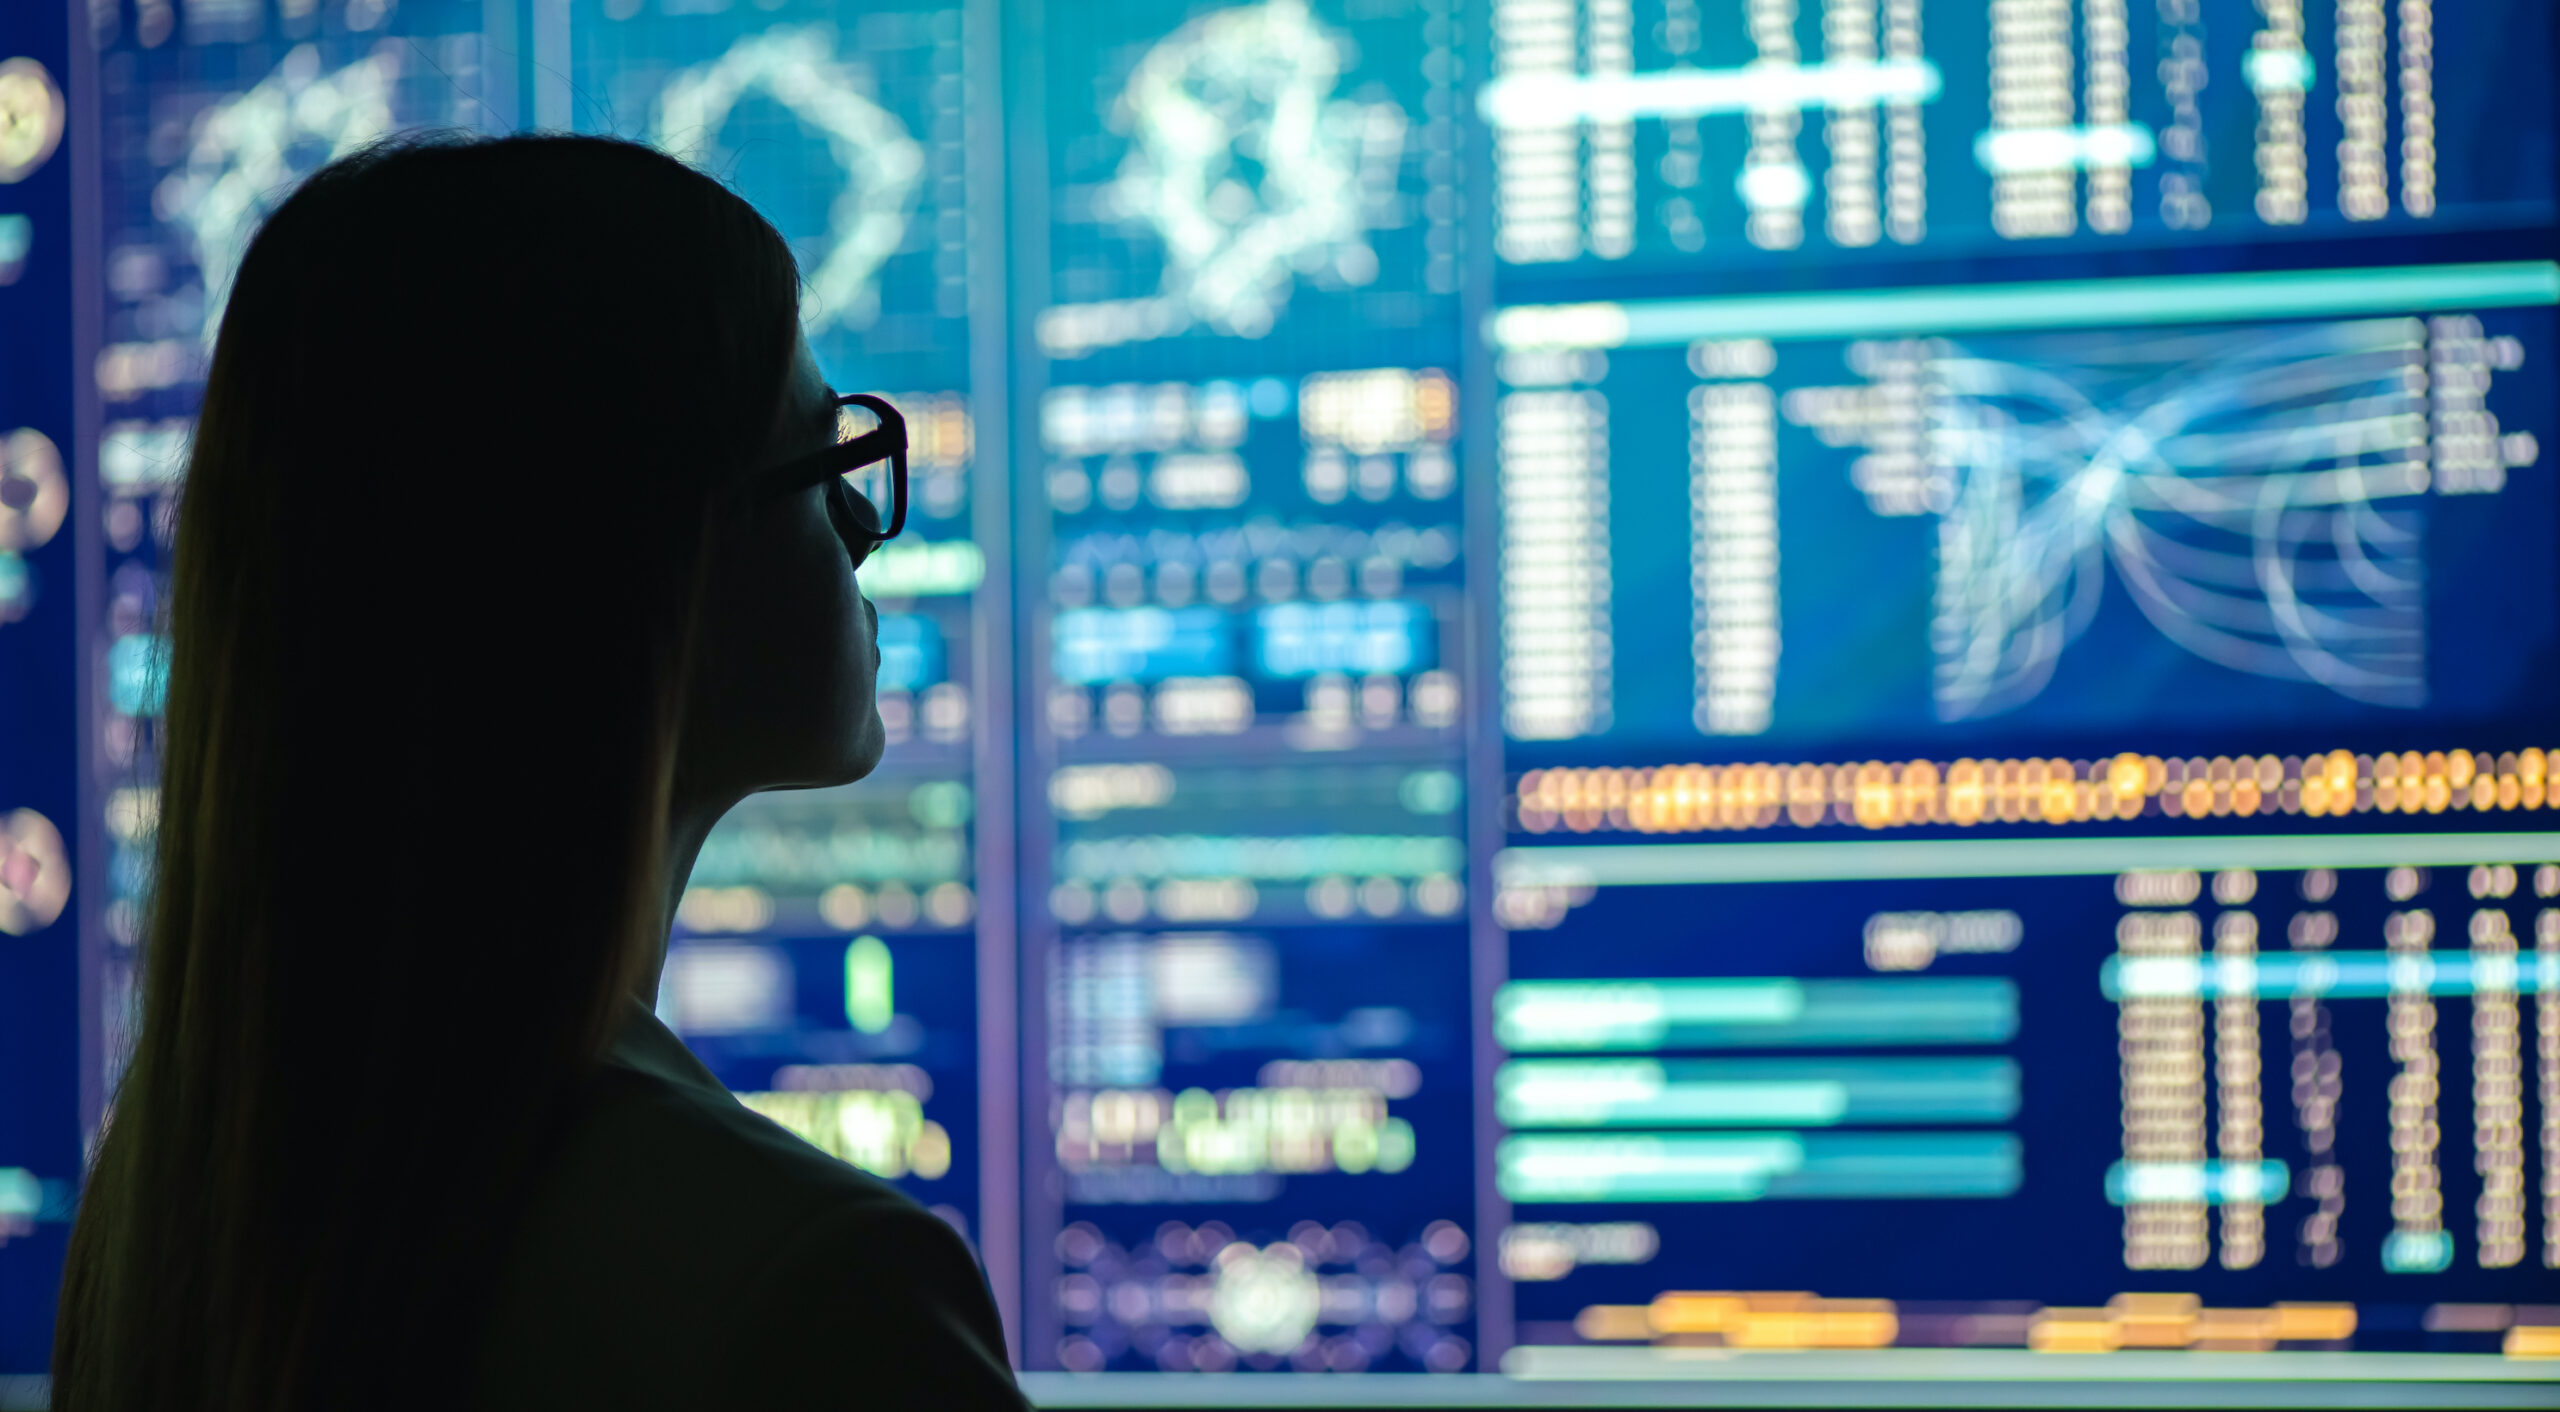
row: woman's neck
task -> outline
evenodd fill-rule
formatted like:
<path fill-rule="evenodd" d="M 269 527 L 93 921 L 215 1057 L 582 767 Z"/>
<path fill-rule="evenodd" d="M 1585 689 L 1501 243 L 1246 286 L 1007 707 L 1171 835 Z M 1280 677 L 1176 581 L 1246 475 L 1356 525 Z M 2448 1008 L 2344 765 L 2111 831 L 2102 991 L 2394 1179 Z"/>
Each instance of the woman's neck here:
<path fill-rule="evenodd" d="M 677 799 L 671 804 L 658 893 L 660 908 L 653 934 L 656 941 L 654 953 L 638 979 L 634 990 L 641 1002 L 655 1009 L 672 924 L 700 852 L 712 828 L 737 800 Z"/>

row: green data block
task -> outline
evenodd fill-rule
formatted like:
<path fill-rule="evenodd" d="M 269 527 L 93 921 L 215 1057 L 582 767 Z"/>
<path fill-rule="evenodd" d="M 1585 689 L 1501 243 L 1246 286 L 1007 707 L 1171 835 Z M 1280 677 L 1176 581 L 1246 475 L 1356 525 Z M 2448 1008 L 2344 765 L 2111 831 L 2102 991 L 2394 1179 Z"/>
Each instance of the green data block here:
<path fill-rule="evenodd" d="M 855 1031 L 876 1035 L 887 1030 L 894 1018 L 893 969 L 891 953 L 881 938 L 865 935 L 854 940 L 848 947 L 845 958 L 845 1005 L 847 1020 Z"/>

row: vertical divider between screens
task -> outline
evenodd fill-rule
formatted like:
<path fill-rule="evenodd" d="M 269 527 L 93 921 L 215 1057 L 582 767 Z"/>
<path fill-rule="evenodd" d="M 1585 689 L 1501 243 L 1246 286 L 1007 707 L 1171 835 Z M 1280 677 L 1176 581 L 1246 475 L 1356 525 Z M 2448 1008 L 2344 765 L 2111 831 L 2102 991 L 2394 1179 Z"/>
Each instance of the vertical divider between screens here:
<path fill-rule="evenodd" d="M 1023 1314 L 1019 1027 L 1011 1022 L 1020 999 L 1015 775 L 1016 731 L 1012 533 L 1013 406 L 1010 396 L 1010 311 L 1005 236 L 1008 217 L 1002 0 L 967 0 L 963 14 L 970 261 L 968 290 L 969 366 L 978 474 L 972 490 L 972 535 L 982 549 L 987 573 L 974 600 L 973 679 L 978 684 L 972 758 L 977 888 L 976 965 L 980 1159 L 977 1243 L 1006 1331 L 1018 1341 Z"/>
<path fill-rule="evenodd" d="M 1012 1003 L 1019 1021 L 1015 1059 L 1019 1230 L 1012 1329 L 1019 1367 L 1052 1369 L 1059 1330 L 1051 1302 L 1032 1295 L 1054 1285 L 1058 1274 L 1054 1235 L 1062 1213 L 1060 1190 L 1047 1162 L 1048 976 L 1056 930 L 1045 909 L 1052 839 L 1044 826 L 1047 780 L 1055 760 L 1033 696 L 1043 687 L 1044 618 L 1031 596 L 1045 590 L 1046 575 L 1035 571 L 1006 574 L 1015 633 L 1011 640 L 1014 695 L 1023 706 L 1014 721 L 1016 838 L 1013 868 L 1017 966 Z M 1036 315 L 1049 296 L 1048 193 L 1041 0 L 980 0 L 999 13 L 999 50 L 1007 102 L 1001 115 L 1004 161 L 998 170 L 1008 195 L 1001 226 L 1006 305 L 1000 354 L 1009 365 L 1008 402 L 1034 430 L 1007 440 L 1008 466 L 1016 486 L 1039 485 L 1038 407 L 1047 377 L 1035 335 Z M 1013 516 L 1012 564 L 1045 564 L 1049 545 L 1044 498 L 1029 493 L 1006 497 Z"/>
<path fill-rule="evenodd" d="M 525 7 L 523 21 L 517 123 L 517 127 L 551 131 L 576 131 L 576 93 L 572 76 L 571 0 L 521 0 Z"/>
<path fill-rule="evenodd" d="M 1513 1336 L 1512 1291 L 1501 1270 L 1498 1251 L 1510 1212 L 1496 1185 L 1494 1153 L 1499 1134 L 1494 1104 L 1494 1073 L 1500 1057 L 1491 1029 L 1494 994 L 1507 978 L 1507 937 L 1495 914 L 1494 856 L 1505 840 L 1503 741 L 1500 710 L 1499 537 L 1494 362 L 1486 328 L 1494 310 L 1493 143 L 1473 103 L 1462 97 L 1460 124 L 1462 202 L 1460 413 L 1465 544 L 1462 561 L 1469 566 L 1467 657 L 1475 679 L 1467 684 L 1466 771 L 1470 961 L 1469 1025 L 1474 1125 L 1474 1249 L 1477 1297 L 1477 1367 L 1496 1372 Z M 1491 68 L 1492 0 L 1469 0 L 1460 7 L 1460 95 L 1473 95 Z"/>
<path fill-rule="evenodd" d="M 98 472 L 98 440 L 102 418 L 94 370 L 100 343 L 103 300 L 100 253 L 103 222 L 98 46 L 94 39 L 88 0 L 65 0 L 69 40 L 65 92 L 72 221 L 72 344 L 69 361 L 75 434 L 70 456 L 71 526 L 74 548 L 74 704 L 77 819 L 72 844 L 77 878 L 101 876 L 106 849 L 94 706 L 104 656 L 95 636 L 104 614 L 104 553 Z M 77 1036 L 78 1111 L 83 1171 L 103 1122 L 107 1103 L 104 890 L 74 885 L 73 904 L 77 935 Z"/>
<path fill-rule="evenodd" d="M 525 53 L 520 15 L 521 0 L 482 0 L 482 61 L 480 67 L 480 130 L 496 136 L 524 127 L 524 107 L 520 97 L 526 90 L 522 61 Z"/>

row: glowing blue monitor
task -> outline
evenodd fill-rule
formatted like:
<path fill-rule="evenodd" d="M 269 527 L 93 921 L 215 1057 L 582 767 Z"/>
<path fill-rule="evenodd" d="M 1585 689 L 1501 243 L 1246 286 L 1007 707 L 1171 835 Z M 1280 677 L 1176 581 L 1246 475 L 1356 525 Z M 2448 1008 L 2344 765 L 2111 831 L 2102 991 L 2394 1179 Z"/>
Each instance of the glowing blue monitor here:
<path fill-rule="evenodd" d="M 122 1022 L 149 840 L 148 675 L 168 516 L 221 286 L 264 202 L 329 154 L 417 124 L 611 131 L 693 156 L 771 214 L 804 268 L 803 329 L 832 381 L 897 399 L 916 437 L 910 533 L 871 559 L 890 763 L 859 786 L 752 799 L 706 845 L 682 904 L 659 1010 L 751 1106 L 926 1201 L 973 1241 L 1044 1403 L 1108 1402 L 1162 1371 L 1302 1378 L 1279 1397 L 1339 1398 L 1330 1378 L 1392 1371 L 1450 1402 L 1543 1398 L 1536 1379 L 1795 1379 L 1812 1399 L 2020 1377 L 2085 1393 L 2227 1375 L 2304 1404 L 2449 1381 L 2529 1400 L 2533 1359 L 2559 1350 L 2560 760 L 2544 707 L 2560 684 L 2554 488 L 2560 283 L 2549 6 L 2416 0 L 1266 0 L 1134 3 L 577 0 L 567 3 L 118 8 L 100 57 L 94 376 L 99 440 L 70 459 L 97 519 L 78 613 L 99 678 L 83 927 L 96 1034 Z M 8 1222 L 60 1207 L 69 1164 L 0 1149 L 0 1267 L 46 1248 Z M 0 1351 L 40 1347 L 0 1305 Z"/>

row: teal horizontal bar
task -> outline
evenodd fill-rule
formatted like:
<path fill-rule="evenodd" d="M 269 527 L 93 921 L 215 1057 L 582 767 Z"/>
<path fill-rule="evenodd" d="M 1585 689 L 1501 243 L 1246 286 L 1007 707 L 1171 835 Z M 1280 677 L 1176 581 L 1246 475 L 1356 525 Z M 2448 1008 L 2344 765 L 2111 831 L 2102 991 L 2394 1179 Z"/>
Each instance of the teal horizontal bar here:
<path fill-rule="evenodd" d="M 2001 1197 L 2015 1192 L 2022 1178 L 2022 1144 L 2015 1134 L 2005 1133 L 1520 1135 L 1504 1139 L 1497 1149 L 1497 1184 L 1504 1197 L 1515 1202 L 1699 1202 L 1760 1200 Z"/>
<path fill-rule="evenodd" d="M 2521 994 L 2560 993 L 2560 953 L 2538 952 L 2527 957 L 2468 955 L 2459 952 L 2394 954 L 2369 952 L 2272 953 L 2249 957 L 2110 957 L 2101 967 L 2101 989 L 2109 999 L 2245 997 L 2283 999 L 2298 996 L 2339 999 L 2377 998 L 2397 993 L 2460 997 L 2487 992 Z"/>
<path fill-rule="evenodd" d="M 1703 299 L 1517 306 L 1497 310 L 1488 321 L 1488 338 L 1497 349 L 1675 346 L 1702 339 L 1755 338 L 1774 340 L 1920 335 L 2106 326 L 2140 326 L 2368 315 L 2411 315 L 2451 310 L 2560 304 L 2560 265 L 2549 260 L 2335 270 L 2157 276 Z"/>
<path fill-rule="evenodd" d="M 1100 884 L 1125 878 L 1151 881 L 1169 878 L 1243 878 L 1259 881 L 1300 881 L 1329 876 L 1414 878 L 1458 874 L 1465 864 L 1463 843 L 1455 837 L 1435 835 L 1317 835 L 1283 836 L 1141 835 L 1076 841 L 1059 851 L 1059 872 L 1066 877 Z"/>
<path fill-rule="evenodd" d="M 1844 1123 L 1994 1123 L 2014 1117 L 2019 1105 L 2020 1074 L 2015 1061 L 1999 1057 L 1963 1058 L 1754 1059 L 1706 1060 L 1608 1059 L 1519 1060 L 1502 1065 L 1496 1077 L 1497 1112 L 1508 1127 L 1597 1127 L 1826 1126 Z"/>
<path fill-rule="evenodd" d="M 1747 842 L 1514 846 L 1498 853 L 1493 863 L 1500 886 L 1619 886 L 2057 876 L 2109 876 L 2132 871 L 2253 869 L 2287 871 L 2315 868 L 2442 867 L 2560 860 L 2560 832 L 2123 837 L 2094 834 L 2058 838 L 1881 840 L 1787 843 Z"/>
<path fill-rule="evenodd" d="M 1503 1046 L 1516 1052 L 1827 1046 L 1860 1047 L 2002 1043 L 2014 1036 L 2018 1021 L 2017 987 L 2006 978 L 1950 977 L 1808 980 L 1779 977 L 1620 981 L 1521 981 L 1500 988 L 1495 1001 L 1496 1034 Z"/>

